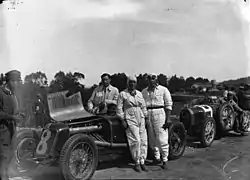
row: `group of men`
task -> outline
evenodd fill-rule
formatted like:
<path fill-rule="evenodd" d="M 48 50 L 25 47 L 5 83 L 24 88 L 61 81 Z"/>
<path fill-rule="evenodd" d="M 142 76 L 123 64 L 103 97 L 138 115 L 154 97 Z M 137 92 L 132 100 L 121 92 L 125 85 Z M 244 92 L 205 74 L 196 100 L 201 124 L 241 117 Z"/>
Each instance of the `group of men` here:
<path fill-rule="evenodd" d="M 147 157 L 148 149 L 148 144 L 154 153 L 154 162 L 157 164 L 161 164 L 162 169 L 167 169 L 167 164 L 169 151 L 168 136 L 168 128 L 170 124 L 170 118 L 173 102 L 169 90 L 165 87 L 158 84 L 157 75 L 153 73 L 148 75 L 147 79 L 148 81 L 148 87 L 141 92 L 136 89 L 137 83 L 137 78 L 134 76 L 128 76 L 127 89 L 119 93 L 118 89 L 110 84 L 111 80 L 111 76 L 106 73 L 101 76 L 102 83 L 93 92 L 91 97 L 88 102 L 88 110 L 93 113 L 106 113 L 110 106 L 115 105 L 116 107 L 116 114 L 120 117 L 122 125 L 126 130 L 126 134 L 132 158 L 135 163 L 134 169 L 138 172 L 144 171 L 148 171 L 148 169 L 145 165 L 145 161 Z"/>

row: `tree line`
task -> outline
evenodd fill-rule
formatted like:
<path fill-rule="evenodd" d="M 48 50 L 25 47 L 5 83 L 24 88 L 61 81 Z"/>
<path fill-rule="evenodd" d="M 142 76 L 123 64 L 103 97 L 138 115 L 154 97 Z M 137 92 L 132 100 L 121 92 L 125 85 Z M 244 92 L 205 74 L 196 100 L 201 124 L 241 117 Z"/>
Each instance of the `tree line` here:
<path fill-rule="evenodd" d="M 22 90 L 20 93 L 21 98 L 24 99 L 25 104 L 32 104 L 36 98 L 37 92 L 44 96 L 44 99 L 46 99 L 46 94 L 56 92 L 73 89 L 78 89 L 82 94 L 83 99 L 83 103 L 86 104 L 92 93 L 95 87 L 100 83 L 94 84 L 90 87 L 85 87 L 81 82 L 81 80 L 85 79 L 85 74 L 78 72 L 66 72 L 60 71 L 55 74 L 52 80 L 48 83 L 48 78 L 44 72 L 38 71 L 39 72 L 32 73 L 25 76 L 24 81 L 22 86 Z M 172 77 L 168 77 L 162 73 L 158 75 L 159 84 L 169 88 L 170 92 L 173 93 L 181 91 L 187 91 L 193 84 L 198 83 L 205 84 L 212 82 L 206 78 L 198 77 L 199 78 L 190 77 L 186 78 L 186 79 L 182 76 L 173 75 Z M 111 84 L 116 87 L 121 91 L 125 89 L 127 85 L 127 75 L 124 73 L 116 73 L 111 75 Z M 147 73 L 137 75 L 137 89 L 141 91 L 143 89 L 147 86 Z M 4 82 L 4 77 L 2 73 L 0 83 L 3 84 Z"/>
<path fill-rule="evenodd" d="M 39 93 L 44 102 L 44 106 L 48 114 L 47 94 L 57 92 L 68 90 L 79 91 L 81 92 L 83 105 L 86 106 L 87 102 L 91 95 L 93 91 L 99 84 L 99 83 L 94 84 L 90 87 L 85 87 L 81 80 L 85 80 L 85 74 L 78 72 L 66 72 L 60 71 L 55 74 L 52 80 L 48 83 L 48 78 L 44 72 L 40 71 L 26 75 L 20 88 L 17 95 L 23 112 L 29 116 L 30 114 L 34 119 L 34 107 L 37 100 L 37 96 Z M 213 80 L 210 80 L 206 78 L 198 77 L 199 78 L 191 77 L 185 78 L 181 76 L 174 75 L 169 77 L 163 74 L 159 74 L 158 77 L 159 84 L 168 88 L 172 94 L 179 92 L 189 94 L 197 94 L 197 89 L 191 88 L 193 84 L 213 84 Z M 116 87 L 121 91 L 125 89 L 127 85 L 127 75 L 124 73 L 116 73 L 111 75 L 111 84 Z M 141 91 L 142 89 L 146 88 L 147 84 L 147 73 L 137 75 L 137 89 Z M 0 85 L 2 85 L 6 82 L 3 74 L 0 74 Z"/>

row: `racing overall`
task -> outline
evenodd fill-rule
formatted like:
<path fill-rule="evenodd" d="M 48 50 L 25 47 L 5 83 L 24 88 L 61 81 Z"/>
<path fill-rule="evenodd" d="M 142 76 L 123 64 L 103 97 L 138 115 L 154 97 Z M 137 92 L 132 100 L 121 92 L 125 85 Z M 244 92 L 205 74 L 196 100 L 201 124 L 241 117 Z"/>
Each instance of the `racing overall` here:
<path fill-rule="evenodd" d="M 149 144 L 150 148 L 154 151 L 154 155 L 156 160 L 160 161 L 161 155 L 162 157 L 163 162 L 167 162 L 168 160 L 169 151 L 168 136 L 168 129 L 165 130 L 162 128 L 165 123 L 166 119 L 166 116 L 164 108 L 166 108 L 170 110 L 172 110 L 172 104 L 173 104 L 170 92 L 167 88 L 160 85 L 159 85 L 152 91 L 151 91 L 147 88 L 142 91 L 143 96 L 145 100 L 148 111 L 149 124 L 147 126 L 149 140 Z"/>
<path fill-rule="evenodd" d="M 126 134 L 131 154 L 133 159 L 136 164 L 144 164 L 145 161 L 147 156 L 147 150 L 148 146 L 147 139 L 147 132 L 145 126 L 145 117 L 147 117 L 147 112 L 145 104 L 145 102 L 141 93 L 142 92 L 140 92 L 136 90 L 136 94 L 134 96 L 129 93 L 127 89 L 123 91 L 122 91 L 119 96 L 117 106 L 117 114 L 121 119 L 126 121 L 128 125 L 128 127 L 126 130 Z"/>

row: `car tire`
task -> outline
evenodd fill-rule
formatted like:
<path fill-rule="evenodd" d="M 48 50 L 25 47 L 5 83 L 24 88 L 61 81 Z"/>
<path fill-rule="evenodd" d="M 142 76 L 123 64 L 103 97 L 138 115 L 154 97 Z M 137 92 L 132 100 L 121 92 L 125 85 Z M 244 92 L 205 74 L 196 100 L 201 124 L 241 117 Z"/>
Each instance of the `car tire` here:
<path fill-rule="evenodd" d="M 221 104 L 218 109 L 218 113 L 217 115 L 218 121 L 217 123 L 218 131 L 221 131 L 221 133 L 223 132 L 227 132 L 233 129 L 233 127 L 235 120 L 235 113 L 233 108 L 229 103 L 225 102 L 226 103 Z M 228 116 L 226 117 L 231 119 L 228 121 L 226 122 L 223 117 L 224 116 L 223 112 L 224 113 L 226 109 L 230 111 L 229 114 L 230 115 L 226 115 Z M 227 124 L 229 121 L 230 125 L 231 126 L 227 126 Z"/>
<path fill-rule="evenodd" d="M 173 121 L 169 129 L 169 157 L 168 155 L 169 160 L 173 160 L 178 159 L 182 156 L 185 150 L 186 146 L 186 141 L 187 137 L 186 132 L 184 126 L 181 122 L 177 121 Z M 176 145 L 178 146 L 176 150 Z"/>
<path fill-rule="evenodd" d="M 31 159 L 28 158 L 34 158 L 34 155 L 38 141 L 39 138 L 37 134 L 34 130 L 28 129 L 22 129 L 14 134 L 12 144 L 15 150 L 15 154 L 14 156 L 15 160 L 15 164 L 18 168 L 19 170 L 21 167 L 22 171 L 24 171 L 33 168 L 35 168 L 35 163 L 32 163 Z M 23 154 L 22 151 L 25 151 L 26 154 Z M 30 155 L 29 156 L 29 157 L 26 156 Z M 27 146 L 28 144 L 28 148 Z"/>
<path fill-rule="evenodd" d="M 249 132 L 250 126 L 250 112 L 248 111 L 246 111 L 242 113 L 239 118 L 240 118 L 240 125 L 243 131 L 245 132 Z M 247 135 L 249 134 L 247 133 L 246 133 Z"/>
<path fill-rule="evenodd" d="M 62 174 L 66 180 L 84 180 L 91 179 L 97 167 L 98 163 L 98 150 L 96 145 L 92 138 L 84 134 L 78 134 L 71 136 L 66 142 L 63 147 L 60 154 L 60 165 Z M 75 148 L 78 144 L 82 144 L 82 143 L 86 145 L 85 148 L 83 146 L 77 154 L 77 155 L 80 154 L 81 150 L 85 153 L 87 159 L 88 158 L 90 157 L 91 164 L 87 161 L 85 161 L 81 160 L 85 158 L 86 157 L 79 157 L 78 161 L 82 161 L 77 163 L 85 163 L 85 167 L 84 172 L 80 173 L 83 175 L 80 177 L 75 177 L 78 175 L 73 175 L 72 172 L 73 167 L 69 167 L 69 163 L 71 160 L 71 154 L 75 152 Z M 87 152 L 86 153 L 87 150 L 91 150 Z M 86 171 L 87 167 L 89 169 Z"/>
<path fill-rule="evenodd" d="M 211 117 L 207 117 L 203 122 L 202 124 L 201 139 L 200 141 L 203 147 L 207 147 L 211 146 L 212 142 L 213 143 L 216 133 L 216 124 L 215 120 Z M 207 136 L 207 133 L 213 133 L 209 136 L 211 136 L 209 140 L 208 140 L 206 136 Z M 208 129 L 210 124 L 211 128 L 210 126 L 211 129 L 207 131 L 207 127 Z"/>

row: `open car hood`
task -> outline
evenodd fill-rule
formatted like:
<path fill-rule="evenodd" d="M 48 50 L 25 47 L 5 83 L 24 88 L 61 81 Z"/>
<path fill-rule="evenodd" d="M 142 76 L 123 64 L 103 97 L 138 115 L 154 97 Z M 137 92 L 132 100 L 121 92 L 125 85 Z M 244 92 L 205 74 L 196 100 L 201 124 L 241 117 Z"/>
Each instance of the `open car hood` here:
<path fill-rule="evenodd" d="M 49 110 L 51 118 L 55 120 L 56 121 L 60 121 L 58 122 L 76 119 L 95 116 L 85 110 L 82 102 L 81 93 L 79 92 L 74 94 L 69 97 L 66 97 L 66 95 L 68 91 L 61 91 L 63 92 L 52 93 L 48 94 L 47 99 Z"/>

